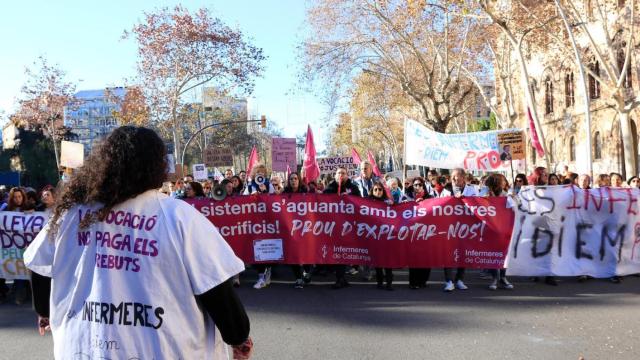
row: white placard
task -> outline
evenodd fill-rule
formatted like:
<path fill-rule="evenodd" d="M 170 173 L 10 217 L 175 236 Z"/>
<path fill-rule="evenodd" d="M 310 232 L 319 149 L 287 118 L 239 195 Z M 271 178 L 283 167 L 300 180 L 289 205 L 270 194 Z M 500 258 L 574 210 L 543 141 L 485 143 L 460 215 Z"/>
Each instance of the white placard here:
<path fill-rule="evenodd" d="M 84 144 L 80 143 L 65 141 L 61 141 L 61 156 L 60 165 L 69 168 L 75 169 L 83 166 L 84 158 Z"/>
<path fill-rule="evenodd" d="M 193 174 L 194 180 L 207 180 L 208 178 L 208 171 L 205 165 L 206 164 L 194 164 L 192 168 L 193 170 Z"/>
<path fill-rule="evenodd" d="M 284 260 L 283 245 L 283 239 L 263 239 L 261 240 L 254 240 L 253 244 L 254 248 L 254 257 L 255 261 L 261 262 L 268 261 L 279 261 Z"/>
<path fill-rule="evenodd" d="M 470 170 L 480 170 L 489 171 L 510 169 L 511 165 L 509 159 L 513 159 L 513 169 L 519 169 L 524 167 L 524 136 L 522 130 L 514 129 L 451 134 L 438 133 L 412 120 L 405 120 L 405 157 L 407 165 L 420 165 L 435 168 L 447 169 L 462 168 Z"/>
<path fill-rule="evenodd" d="M 601 188 L 585 190 L 572 186 L 551 186 L 547 187 L 524 187 L 517 196 L 516 216 L 506 266 L 508 275 L 531 276 L 574 276 L 587 275 L 599 278 L 640 273 L 640 213 L 639 202 L 640 190 L 627 188 Z"/>
<path fill-rule="evenodd" d="M 356 177 L 358 169 L 358 165 L 355 164 L 352 156 L 333 156 L 331 157 L 320 157 L 316 159 L 318 163 L 321 175 L 334 175 L 338 167 L 342 167 L 346 168 L 349 177 Z"/>

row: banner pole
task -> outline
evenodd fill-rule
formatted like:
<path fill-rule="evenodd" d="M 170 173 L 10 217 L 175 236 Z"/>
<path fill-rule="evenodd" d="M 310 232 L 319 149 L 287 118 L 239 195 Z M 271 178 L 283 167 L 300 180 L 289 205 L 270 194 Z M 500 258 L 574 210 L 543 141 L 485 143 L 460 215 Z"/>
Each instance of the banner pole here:
<path fill-rule="evenodd" d="M 404 189 L 404 185 L 406 181 L 407 177 L 407 158 L 406 145 L 407 133 L 406 135 L 407 129 L 407 120 L 406 117 L 404 122 L 403 137 L 403 180 L 402 178 L 403 184 L 403 192 L 404 190 L 406 195 L 406 189 Z"/>

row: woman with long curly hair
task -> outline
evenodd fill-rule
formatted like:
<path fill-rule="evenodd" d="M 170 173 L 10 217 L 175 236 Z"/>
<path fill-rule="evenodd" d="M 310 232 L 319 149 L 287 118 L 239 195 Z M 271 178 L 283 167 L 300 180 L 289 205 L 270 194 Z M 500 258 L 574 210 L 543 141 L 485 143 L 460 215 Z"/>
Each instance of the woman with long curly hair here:
<path fill-rule="evenodd" d="M 49 327 L 53 333 L 55 359 L 61 359 L 73 354 L 86 357 L 134 358 L 185 358 L 224 357 L 226 350 L 215 331 L 219 329 L 223 340 L 232 345 L 242 359 L 250 355 L 249 321 L 242 305 L 233 291 L 229 278 L 245 268 L 213 225 L 197 210 L 185 202 L 173 199 L 158 191 L 166 177 L 165 144 L 153 130 L 140 127 L 124 126 L 115 130 L 91 153 L 86 165 L 75 173 L 56 201 L 51 219 L 30 245 L 24 255 L 25 263 L 33 272 L 34 306 L 39 316 L 39 327 L 42 335 Z M 108 339 L 113 346 L 107 349 L 93 346 L 95 339 Z"/>
<path fill-rule="evenodd" d="M 22 188 L 14 187 L 10 189 L 6 205 L 2 211 L 13 211 L 20 212 L 25 208 L 26 200 L 26 193 Z M 24 280 L 15 280 L 14 282 L 13 289 L 15 293 L 15 303 L 19 305 L 23 304 L 27 298 L 27 287 Z M 9 289 L 6 284 L 6 279 L 0 277 L 0 303 L 3 303 L 6 299 L 9 292 Z"/>

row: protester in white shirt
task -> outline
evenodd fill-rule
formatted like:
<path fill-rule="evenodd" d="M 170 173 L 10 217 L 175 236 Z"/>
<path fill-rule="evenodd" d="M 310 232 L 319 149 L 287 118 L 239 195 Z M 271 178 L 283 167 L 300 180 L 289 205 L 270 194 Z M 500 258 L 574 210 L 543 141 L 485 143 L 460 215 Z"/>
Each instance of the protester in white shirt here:
<path fill-rule="evenodd" d="M 461 168 L 457 168 L 452 171 L 452 194 L 457 198 L 473 196 L 477 196 L 477 189 L 472 185 L 466 184 L 465 177 L 465 170 Z M 444 292 L 452 292 L 454 289 L 465 290 L 469 288 L 463 282 L 465 272 L 465 268 L 462 267 L 458 268 L 454 279 L 452 276 L 452 268 L 444 268 L 445 282 Z"/>
<path fill-rule="evenodd" d="M 54 337 L 54 358 L 171 359 L 228 359 L 225 343 L 232 344 L 236 358 L 246 359 L 251 355 L 252 343 L 249 337 L 249 321 L 242 305 L 234 292 L 229 279 L 244 269 L 243 264 L 212 224 L 193 207 L 182 201 L 173 199 L 157 191 L 166 176 L 165 144 L 152 129 L 127 126 L 115 129 L 91 155 L 88 162 L 91 166 L 83 167 L 72 178 L 57 201 L 50 221 L 24 253 L 25 263 L 33 272 L 34 306 L 38 314 L 41 334 L 49 327 Z"/>

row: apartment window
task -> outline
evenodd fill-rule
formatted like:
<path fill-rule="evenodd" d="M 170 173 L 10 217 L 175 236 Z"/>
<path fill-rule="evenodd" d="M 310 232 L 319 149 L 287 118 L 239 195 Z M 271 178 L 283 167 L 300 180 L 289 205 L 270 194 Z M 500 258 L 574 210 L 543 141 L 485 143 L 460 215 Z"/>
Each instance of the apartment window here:
<path fill-rule="evenodd" d="M 550 76 L 548 76 L 545 80 L 545 114 L 549 114 L 553 113 L 553 83 Z"/>
<path fill-rule="evenodd" d="M 617 6 L 619 9 L 624 8 L 626 1 L 624 0 L 618 0 L 617 2 Z"/>
<path fill-rule="evenodd" d="M 602 141 L 601 136 L 599 131 L 595 133 L 594 138 L 594 159 L 598 160 L 602 158 Z"/>
<path fill-rule="evenodd" d="M 585 3 L 586 11 L 588 19 L 588 20 L 592 20 L 593 16 L 593 7 L 592 0 L 586 0 Z"/>
<path fill-rule="evenodd" d="M 565 105 L 567 108 L 573 106 L 574 106 L 575 102 L 574 91 L 574 78 L 573 71 L 569 73 L 565 74 Z"/>
<path fill-rule="evenodd" d="M 625 55 L 624 47 L 627 45 L 624 43 L 621 44 L 621 49 L 618 50 L 617 57 L 617 63 L 620 73 L 622 73 L 624 66 L 626 54 Z M 623 83 L 624 88 L 632 88 L 632 69 L 631 58 L 630 62 L 626 70 L 626 74 L 625 79 Z"/>
<path fill-rule="evenodd" d="M 598 80 L 592 75 L 592 72 L 595 76 L 599 77 L 600 75 L 599 62 L 596 61 L 594 64 L 589 66 L 591 72 L 589 75 L 589 95 L 591 100 L 600 98 L 600 84 Z"/>
<path fill-rule="evenodd" d="M 572 162 L 576 160 L 576 154 L 575 137 L 573 136 L 570 137 L 569 146 L 569 160 Z"/>

